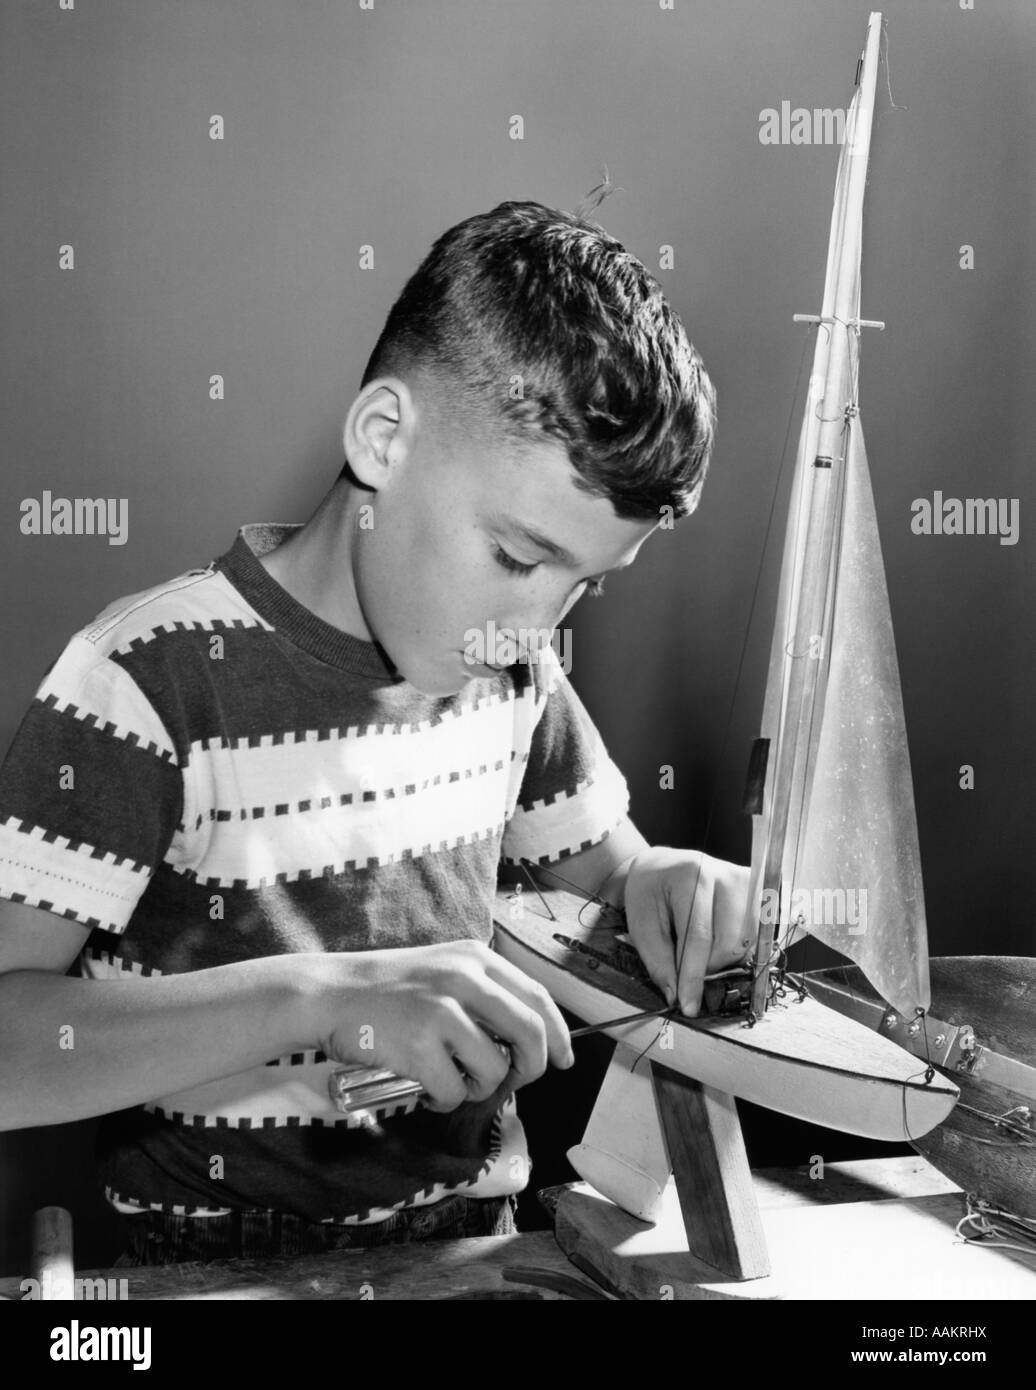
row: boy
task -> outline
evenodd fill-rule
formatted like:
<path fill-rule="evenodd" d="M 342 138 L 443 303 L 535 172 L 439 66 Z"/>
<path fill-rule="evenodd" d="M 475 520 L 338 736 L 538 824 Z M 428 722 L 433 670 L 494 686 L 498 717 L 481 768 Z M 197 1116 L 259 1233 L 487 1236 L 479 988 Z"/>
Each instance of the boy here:
<path fill-rule="evenodd" d="M 100 1143 L 108 1198 L 131 1218 L 131 1261 L 288 1252 L 429 1236 L 508 1230 L 513 1194 L 524 1186 L 529 1164 L 512 1094 L 546 1068 L 573 1063 L 566 1025 L 545 991 L 488 949 L 498 862 L 563 863 L 566 880 L 625 905 L 635 943 L 666 998 L 695 1014 L 705 972 L 739 960 L 747 871 L 694 853 L 649 848 L 628 819 L 626 787 L 547 644 L 510 663 L 474 664 L 471 631 L 550 632 L 606 571 L 628 565 L 669 507 L 678 516 L 696 507 L 711 447 L 714 396 L 700 359 L 646 269 L 593 223 L 531 203 L 509 203 L 459 224 L 440 237 L 393 307 L 344 424 L 344 472 L 306 526 L 247 526 L 220 560 L 113 606 L 72 640 L 46 677 L 0 772 L 0 1045 L 7 1060 L 0 1113 L 8 1129 L 105 1114 Z M 429 1103 L 376 1124 L 331 1108 L 327 1078 L 341 1064 L 384 1067 L 423 1084 Z M 81 979 L 63 974 L 79 956 Z"/>

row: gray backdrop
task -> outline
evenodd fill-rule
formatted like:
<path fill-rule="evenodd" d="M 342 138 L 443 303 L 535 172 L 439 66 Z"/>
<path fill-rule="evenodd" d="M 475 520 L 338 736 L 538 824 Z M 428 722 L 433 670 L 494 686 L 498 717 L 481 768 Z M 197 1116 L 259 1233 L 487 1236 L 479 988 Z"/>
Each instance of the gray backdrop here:
<path fill-rule="evenodd" d="M 277 0 L 80 0 L 70 12 L 32 0 L 5 0 L 0 15 L 4 400 L 0 575 L 0 750 L 65 639 L 110 601 L 212 558 L 245 520 L 304 520 L 340 468 L 340 426 L 388 306 L 435 236 L 454 221 L 513 197 L 572 208 L 608 168 L 621 190 L 599 209 L 603 225 L 658 273 L 718 385 L 721 429 L 700 514 L 647 546 L 635 568 L 575 616 L 573 677 L 632 786 L 634 816 L 652 840 L 699 845 L 712 806 L 710 850 L 745 857 L 749 830 L 738 811 L 748 748 L 756 733 L 775 565 L 769 562 L 728 741 L 723 740 L 804 339 L 791 314 L 818 311 L 837 151 L 830 145 L 762 145 L 762 108 L 846 106 L 869 7 L 854 0 L 674 0 L 446 0 Z M 1028 854 L 1031 825 L 1031 396 L 1036 364 L 1032 304 L 1036 14 L 1031 0 L 979 0 L 973 12 L 943 0 L 889 0 L 892 109 L 883 68 L 866 208 L 863 314 L 889 325 L 864 337 L 861 397 L 900 656 L 934 953 L 1034 953 Z M 20 503 L 47 488 L 56 496 L 128 498 L 129 542 L 20 534 Z M 1020 498 L 1021 541 L 911 534 L 911 502 L 939 489 L 946 496 Z M 35 1190 L 24 1168 L 29 1137 L 0 1149 L 10 1259 Z M 29 1155 L 54 1183 L 74 1183 L 50 1131 Z M 958 789 L 960 765 L 975 766 L 976 790 Z M 226 377 L 225 401 L 208 399 L 212 373 Z M 58 270 L 60 245 L 74 245 L 75 270 Z M 660 245 L 674 246 L 675 268 L 657 270 Z M 659 765 L 675 767 L 675 789 L 659 789 Z M 374 270 L 357 268 L 362 244 L 374 246 Z M 225 140 L 208 138 L 214 113 L 225 118 Z M 959 268 L 961 245 L 974 246 L 975 269 Z M 508 138 L 514 114 L 524 117 L 524 140 Z"/>

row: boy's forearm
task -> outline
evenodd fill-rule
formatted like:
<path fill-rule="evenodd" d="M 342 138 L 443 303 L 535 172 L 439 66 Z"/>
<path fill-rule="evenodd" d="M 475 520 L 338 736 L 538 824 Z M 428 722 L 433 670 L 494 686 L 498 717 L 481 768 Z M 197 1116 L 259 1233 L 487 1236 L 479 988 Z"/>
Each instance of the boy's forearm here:
<path fill-rule="evenodd" d="M 240 1072 L 284 1054 L 317 1045 L 311 1021 L 313 967 L 307 956 L 269 957 L 185 974 L 108 981 L 81 980 L 41 971 L 15 971 L 0 976 L 0 1130 L 55 1124 L 111 1112 Z"/>
<path fill-rule="evenodd" d="M 549 867 L 540 870 L 541 881 L 549 887 L 564 888 L 569 885 L 589 896 L 597 896 L 620 907 L 624 904 L 625 881 L 631 861 L 650 846 L 628 817 L 606 839 L 586 850 L 560 861 L 557 866 L 558 878 L 553 877 Z"/>

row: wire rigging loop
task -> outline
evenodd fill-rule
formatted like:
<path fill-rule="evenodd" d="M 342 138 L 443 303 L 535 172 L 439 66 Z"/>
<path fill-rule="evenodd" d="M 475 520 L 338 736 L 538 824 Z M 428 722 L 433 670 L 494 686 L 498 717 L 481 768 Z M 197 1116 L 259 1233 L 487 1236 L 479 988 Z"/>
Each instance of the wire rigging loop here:
<path fill-rule="evenodd" d="M 973 1193 L 967 1193 L 966 1198 L 967 1214 L 956 1224 L 956 1235 L 964 1243 L 980 1244 L 987 1248 L 1009 1250 L 1036 1259 L 1036 1223 L 991 1204 Z"/>
<path fill-rule="evenodd" d="M 891 86 L 888 37 L 888 20 L 884 19 L 882 23 L 882 44 L 884 51 L 884 64 L 886 73 L 887 87 L 890 105 L 890 110 L 905 110 L 910 109 L 894 102 Z M 877 117 L 878 123 L 889 112 L 884 110 Z"/>
<path fill-rule="evenodd" d="M 577 915 L 577 920 L 581 926 L 584 925 L 582 915 L 590 905 L 596 905 L 603 912 L 612 912 L 621 917 L 622 909 L 600 897 L 599 893 L 589 894 L 580 886 L 567 879 L 551 867 L 544 865 L 537 865 L 538 871 L 556 879 L 585 900 Z M 554 915 L 535 882 L 527 861 L 521 859 L 520 864 L 547 909 L 551 920 L 555 920 Z"/>
<path fill-rule="evenodd" d="M 930 1085 L 936 1074 L 936 1070 L 932 1062 L 929 1049 L 928 1034 L 925 1026 L 926 1010 L 918 1005 L 915 1009 L 915 1019 L 920 1026 L 920 1032 L 924 1042 L 925 1058 L 927 1064 L 924 1076 L 925 1085 Z"/>
<path fill-rule="evenodd" d="M 661 1025 L 655 1036 L 638 1055 L 632 1065 L 631 1070 L 640 1064 L 647 1055 L 656 1045 L 665 1034 L 667 1028 L 671 1028 L 673 1019 L 679 1016 L 679 1009 L 674 1007 L 660 1015 Z"/>
<path fill-rule="evenodd" d="M 850 399 L 844 405 L 840 414 L 829 417 L 822 414 L 823 398 L 819 399 L 814 410 L 815 418 L 822 423 L 834 423 L 856 417 L 859 413 L 858 394 L 859 366 L 859 339 L 861 327 L 870 326 L 885 328 L 882 321 L 866 321 L 858 319 L 844 320 L 833 314 L 829 317 L 819 321 L 823 326 L 829 323 L 841 325 L 845 329 L 847 337 L 847 351 L 851 389 Z M 797 316 L 808 320 L 808 316 Z"/>

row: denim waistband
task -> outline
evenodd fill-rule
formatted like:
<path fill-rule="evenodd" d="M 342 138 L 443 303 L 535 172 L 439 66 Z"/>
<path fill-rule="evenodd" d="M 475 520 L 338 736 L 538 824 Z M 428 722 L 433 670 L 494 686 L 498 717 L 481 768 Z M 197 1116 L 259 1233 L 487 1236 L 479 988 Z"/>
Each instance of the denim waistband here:
<path fill-rule="evenodd" d="M 420 1241 L 516 1234 L 514 1215 L 516 1202 L 513 1197 L 478 1199 L 456 1195 L 427 1206 L 404 1208 L 380 1222 L 360 1227 L 310 1222 L 283 1212 L 234 1212 L 223 1216 L 196 1218 L 149 1212 L 124 1218 L 127 1228 L 127 1247 L 115 1263 L 120 1267 L 211 1261 L 216 1259 L 285 1257 Z"/>

